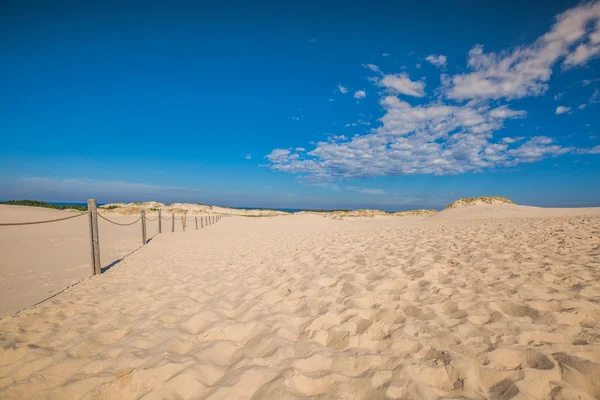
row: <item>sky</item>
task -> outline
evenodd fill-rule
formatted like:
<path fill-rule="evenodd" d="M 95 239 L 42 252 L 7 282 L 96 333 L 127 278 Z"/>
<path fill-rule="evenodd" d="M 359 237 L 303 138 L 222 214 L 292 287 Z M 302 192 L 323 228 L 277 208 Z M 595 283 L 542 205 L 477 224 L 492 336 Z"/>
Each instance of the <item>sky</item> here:
<path fill-rule="evenodd" d="M 243 1 L 195 2 L 52 2 L 4 1 L 0 5 L 0 200 L 17 199 L 74 202 L 95 198 L 100 202 L 131 201 L 195 202 L 235 206 L 289 208 L 378 208 L 391 211 L 419 208 L 441 208 L 460 197 L 503 195 L 520 204 L 557 207 L 600 206 L 600 2 L 551 1 L 535 2 L 428 1 L 424 2 L 354 1 L 255 2 Z"/>

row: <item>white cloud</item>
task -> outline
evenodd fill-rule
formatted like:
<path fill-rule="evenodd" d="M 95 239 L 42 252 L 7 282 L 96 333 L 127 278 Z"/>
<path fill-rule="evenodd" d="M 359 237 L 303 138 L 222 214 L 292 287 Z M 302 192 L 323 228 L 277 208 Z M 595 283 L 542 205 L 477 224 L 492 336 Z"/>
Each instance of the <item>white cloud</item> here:
<path fill-rule="evenodd" d="M 361 125 L 369 126 L 370 124 L 371 123 L 362 119 L 361 119 L 356 122 L 348 123 L 344 126 L 347 127 L 355 127 Z"/>
<path fill-rule="evenodd" d="M 385 87 L 391 90 L 392 92 L 416 97 L 423 97 L 425 94 L 424 89 L 425 83 L 421 81 L 411 81 L 406 73 L 402 73 L 400 74 L 390 74 L 384 75 L 382 79 L 378 83 L 379 86 Z"/>
<path fill-rule="evenodd" d="M 562 106 L 558 106 L 555 111 L 555 114 L 559 115 L 562 114 L 567 113 L 571 111 L 571 107 Z"/>
<path fill-rule="evenodd" d="M 297 152 L 304 152 L 305 150 L 305 148 L 299 147 L 294 150 Z"/>
<path fill-rule="evenodd" d="M 338 89 L 340 93 L 345 94 L 349 93 L 348 92 L 348 88 L 344 87 L 340 82 L 337 86 L 337 90 Z"/>
<path fill-rule="evenodd" d="M 381 73 L 381 72 L 378 66 L 373 64 L 363 64 L 363 67 L 367 68 L 374 72 Z"/>
<path fill-rule="evenodd" d="M 526 139 L 523 137 L 506 137 L 501 140 L 505 143 L 506 143 L 510 144 L 518 142 L 524 140 L 522 139 Z"/>
<path fill-rule="evenodd" d="M 447 62 L 447 57 L 443 55 L 428 55 L 425 60 L 437 67 L 445 67 Z"/>
<path fill-rule="evenodd" d="M 354 96 L 355 99 L 361 99 L 366 97 L 366 92 L 363 90 L 359 90 L 355 92 L 353 96 Z"/>
<path fill-rule="evenodd" d="M 334 102 L 335 100 L 332 98 L 328 98 L 329 103 L 330 102 Z"/>
<path fill-rule="evenodd" d="M 386 96 L 380 101 L 387 113 L 380 119 L 382 126 L 365 135 L 355 135 L 351 140 L 342 142 L 330 141 L 317 143 L 316 148 L 302 156 L 284 149 L 275 149 L 268 157 L 272 169 L 293 173 L 306 174 L 305 179 L 311 182 L 349 179 L 390 175 L 433 174 L 440 175 L 456 174 L 480 170 L 514 166 L 523 163 L 535 162 L 547 157 L 563 154 L 571 150 L 553 143 L 552 139 L 542 136 L 534 137 L 515 147 L 509 147 L 521 138 L 505 139 L 499 142 L 493 140 L 493 134 L 504 126 L 505 118 L 522 118 L 523 113 L 503 107 L 492 108 L 488 107 L 452 106 L 434 103 L 422 106 L 412 106 L 394 96 Z"/>
<path fill-rule="evenodd" d="M 384 57 L 387 57 L 391 54 L 387 53 L 382 53 L 383 58 Z"/>
<path fill-rule="evenodd" d="M 586 108 L 587 106 L 587 104 L 582 104 L 578 106 L 578 110 L 579 109 L 581 110 Z"/>
<path fill-rule="evenodd" d="M 317 41 L 316 38 L 312 38 L 308 40 L 309 43 L 316 44 Z"/>
<path fill-rule="evenodd" d="M 421 64 L 419 63 L 418 63 L 414 66 L 418 69 L 422 68 L 421 67 Z"/>
<path fill-rule="evenodd" d="M 293 116 L 292 119 L 296 121 L 299 121 L 300 119 L 300 117 Z"/>
<path fill-rule="evenodd" d="M 532 45 L 519 47 L 509 52 L 495 53 L 484 53 L 482 45 L 476 45 L 469 53 L 468 64 L 474 72 L 447 77 L 444 85 L 446 97 L 456 100 L 477 99 L 521 98 L 528 96 L 537 96 L 546 92 L 553 67 L 561 58 L 566 57 L 563 65 L 568 67 L 582 64 L 597 54 L 595 45 L 599 44 L 600 29 L 598 21 L 600 17 L 600 2 L 580 5 L 557 16 L 556 22 L 550 31 L 541 36 Z M 580 46 L 573 49 L 577 44 L 587 40 L 584 51 Z"/>
<path fill-rule="evenodd" d="M 524 110 L 512 110 L 507 107 L 509 106 L 501 106 L 496 108 L 495 108 L 490 111 L 490 116 L 494 118 L 504 118 L 502 119 L 511 118 L 524 118 L 527 114 Z"/>
<path fill-rule="evenodd" d="M 245 157 L 245 159 L 250 160 L 252 157 L 252 155 L 250 154 L 246 154 Z"/>

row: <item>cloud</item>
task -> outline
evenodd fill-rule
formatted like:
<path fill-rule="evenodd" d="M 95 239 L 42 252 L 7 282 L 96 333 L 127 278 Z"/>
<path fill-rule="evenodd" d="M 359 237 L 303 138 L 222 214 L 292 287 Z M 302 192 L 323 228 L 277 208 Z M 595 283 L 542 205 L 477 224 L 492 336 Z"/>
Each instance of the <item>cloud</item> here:
<path fill-rule="evenodd" d="M 350 123 L 348 123 L 344 126 L 347 127 L 354 127 L 359 125 L 363 125 L 367 126 L 371 125 L 371 123 L 362 119 L 361 119 L 356 122 Z"/>
<path fill-rule="evenodd" d="M 577 108 L 581 110 L 586 108 L 587 106 L 587 104 L 581 104 L 578 106 L 579 107 Z"/>
<path fill-rule="evenodd" d="M 406 73 L 399 74 L 392 74 L 384 75 L 382 79 L 378 81 L 378 85 L 387 88 L 394 93 L 417 97 L 422 97 L 426 94 L 424 91 L 425 83 L 421 81 L 411 81 Z"/>
<path fill-rule="evenodd" d="M 245 159 L 250 160 L 252 157 L 252 155 L 250 154 L 246 154 L 245 157 Z"/>
<path fill-rule="evenodd" d="M 329 103 L 330 102 L 334 102 L 335 100 L 332 98 L 328 98 Z"/>
<path fill-rule="evenodd" d="M 297 152 L 304 152 L 305 150 L 305 148 L 299 147 L 298 147 L 294 150 Z"/>
<path fill-rule="evenodd" d="M 478 99 L 522 98 L 528 96 L 538 96 L 546 92 L 553 67 L 561 58 L 566 57 L 563 66 L 568 67 L 581 65 L 598 54 L 597 46 L 600 42 L 600 1 L 581 5 L 556 16 L 556 22 L 552 28 L 530 45 L 518 47 L 511 51 L 498 53 L 484 53 L 483 46 L 477 45 L 469 51 L 468 65 L 474 72 L 447 77 L 444 83 L 444 92 L 447 97 L 455 100 Z M 579 42 L 587 42 L 574 48 Z"/>
<path fill-rule="evenodd" d="M 505 143 L 506 143 L 510 144 L 518 142 L 524 140 L 522 139 L 526 139 L 523 137 L 506 137 L 501 140 Z"/>
<path fill-rule="evenodd" d="M 571 111 L 571 107 L 562 106 L 558 106 L 555 111 L 555 114 L 559 115 L 562 114 L 567 113 Z"/>
<path fill-rule="evenodd" d="M 381 73 L 381 72 L 378 66 L 373 64 L 363 64 L 362 66 L 369 69 L 374 72 Z"/>
<path fill-rule="evenodd" d="M 317 41 L 316 38 L 312 38 L 307 40 L 309 41 L 307 42 L 314 44 L 316 44 Z"/>
<path fill-rule="evenodd" d="M 355 92 L 353 96 L 354 96 L 355 99 L 361 99 L 366 97 L 366 92 L 363 90 L 359 90 Z"/>
<path fill-rule="evenodd" d="M 600 145 L 596 145 L 595 147 L 588 149 L 580 149 L 579 153 L 582 154 L 600 154 Z"/>
<path fill-rule="evenodd" d="M 349 93 L 348 92 L 348 88 L 344 87 L 341 83 L 338 83 L 337 88 L 338 89 L 340 93 L 345 94 Z"/>
<path fill-rule="evenodd" d="M 269 167 L 276 170 L 305 175 L 304 179 L 314 182 L 385 176 L 424 174 L 449 175 L 513 166 L 567 153 L 571 150 L 555 144 L 551 138 L 540 136 L 531 138 L 518 146 L 513 145 L 519 140 L 515 138 L 498 142 L 493 140 L 493 133 L 503 128 L 505 119 L 522 118 L 524 113 L 504 106 L 495 108 L 487 107 L 455 106 L 433 103 L 420 106 L 412 106 L 394 96 L 386 96 L 380 100 L 386 114 L 379 120 L 383 125 L 365 135 L 355 135 L 351 140 L 342 142 L 332 141 L 317 143 L 315 149 L 306 153 L 302 156 L 284 149 L 277 149 L 267 156 L 270 162 Z"/>
<path fill-rule="evenodd" d="M 446 66 L 447 61 L 447 57 L 443 55 L 428 55 L 425 60 L 429 62 L 435 66 L 441 68 Z"/>
<path fill-rule="evenodd" d="M 300 119 L 300 117 L 293 116 L 292 119 L 296 121 L 299 121 Z"/>
<path fill-rule="evenodd" d="M 384 57 L 387 57 L 391 54 L 389 53 L 382 53 L 383 58 Z"/>

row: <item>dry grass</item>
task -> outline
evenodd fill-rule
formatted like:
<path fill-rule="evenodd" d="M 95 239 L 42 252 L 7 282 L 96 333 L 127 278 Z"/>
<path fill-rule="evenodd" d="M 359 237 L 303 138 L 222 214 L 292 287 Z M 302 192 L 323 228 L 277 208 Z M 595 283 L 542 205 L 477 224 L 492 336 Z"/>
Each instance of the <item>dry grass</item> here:
<path fill-rule="evenodd" d="M 444 208 L 446 210 L 450 209 L 470 207 L 482 204 L 515 204 L 513 201 L 505 197 L 499 196 L 480 196 L 482 197 L 470 198 L 462 198 L 453 202 Z"/>

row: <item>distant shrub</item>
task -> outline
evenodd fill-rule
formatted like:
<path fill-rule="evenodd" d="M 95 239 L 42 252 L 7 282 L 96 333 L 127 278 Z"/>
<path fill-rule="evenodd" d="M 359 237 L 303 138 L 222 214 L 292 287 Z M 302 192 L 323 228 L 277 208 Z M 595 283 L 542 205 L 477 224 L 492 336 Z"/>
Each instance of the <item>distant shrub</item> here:
<path fill-rule="evenodd" d="M 107 210 L 111 210 L 116 209 L 121 207 L 117 205 L 109 205 L 111 206 L 102 207 L 102 208 Z"/>
<path fill-rule="evenodd" d="M 0 204 L 25 206 L 46 208 L 55 209 L 61 210 L 72 209 L 80 211 L 86 211 L 88 210 L 87 206 L 73 205 L 64 205 L 52 204 L 41 201 L 31 200 L 10 200 L 8 201 L 0 202 Z"/>

